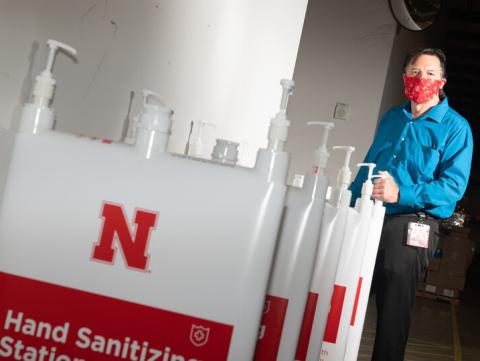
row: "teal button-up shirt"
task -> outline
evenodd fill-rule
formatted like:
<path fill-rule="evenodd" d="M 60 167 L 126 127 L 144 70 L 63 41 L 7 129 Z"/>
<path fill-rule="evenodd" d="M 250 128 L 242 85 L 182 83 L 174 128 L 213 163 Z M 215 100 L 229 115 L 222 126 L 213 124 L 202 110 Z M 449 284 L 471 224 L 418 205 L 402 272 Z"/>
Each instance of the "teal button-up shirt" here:
<path fill-rule="evenodd" d="M 457 201 L 461 199 L 466 189 L 470 172 L 473 149 L 473 138 L 469 124 L 462 116 L 449 107 L 447 97 L 437 105 L 431 108 L 419 117 L 414 119 L 411 114 L 410 101 L 401 106 L 392 108 L 383 116 L 373 142 L 365 158 L 365 162 L 376 163 L 375 173 L 381 170 L 386 170 L 391 174 L 398 186 L 400 191 L 398 203 L 386 204 L 387 214 L 400 214 L 424 211 L 436 217 L 447 218 L 453 213 Z M 352 199 L 359 197 L 362 185 L 366 178 L 366 170 L 362 169 L 358 174 L 350 189 L 352 190 Z"/>

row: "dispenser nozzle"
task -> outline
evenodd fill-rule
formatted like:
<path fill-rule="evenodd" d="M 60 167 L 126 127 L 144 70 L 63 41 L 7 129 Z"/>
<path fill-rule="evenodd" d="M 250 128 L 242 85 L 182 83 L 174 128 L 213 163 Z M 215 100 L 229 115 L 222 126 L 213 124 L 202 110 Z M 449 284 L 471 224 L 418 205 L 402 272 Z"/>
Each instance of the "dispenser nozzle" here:
<path fill-rule="evenodd" d="M 284 112 L 285 113 L 286 111 L 289 98 L 292 94 L 295 83 L 293 80 L 289 79 L 282 79 L 280 83 L 282 85 L 283 89 L 280 107 L 280 110 Z"/>
<path fill-rule="evenodd" d="M 271 121 L 268 136 L 268 149 L 274 151 L 280 152 L 283 151 L 284 145 L 287 139 L 288 133 L 288 128 L 290 124 L 286 117 L 286 112 L 288 101 L 289 96 L 292 95 L 294 86 L 294 81 L 289 79 L 282 79 L 280 83 L 283 88 L 282 97 L 279 111 L 276 115 Z"/>
<path fill-rule="evenodd" d="M 204 154 L 204 148 L 203 131 L 205 126 L 211 126 L 212 128 L 216 128 L 216 125 L 212 123 L 205 121 L 195 121 L 198 125 L 197 130 L 198 128 L 195 138 L 193 139 L 192 146 L 192 154 L 197 157 L 207 157 L 207 154 Z"/>
<path fill-rule="evenodd" d="M 202 136 L 203 130 L 205 126 L 210 126 L 214 128 L 216 128 L 216 126 L 214 123 L 203 121 L 199 121 L 199 125 L 197 135 L 197 140 L 200 141 L 202 140 L 200 139 Z"/>
<path fill-rule="evenodd" d="M 356 166 L 360 168 L 363 167 L 368 167 L 368 175 L 362 186 L 362 190 L 361 191 L 362 197 L 366 197 L 370 198 L 371 194 L 372 196 L 373 188 L 372 177 L 374 177 L 373 175 L 373 171 L 377 164 L 373 163 L 360 163 Z"/>
<path fill-rule="evenodd" d="M 371 181 L 371 180 L 373 176 L 373 171 L 376 166 L 376 164 L 374 163 L 359 163 L 358 162 L 357 167 L 361 168 L 362 167 L 367 167 L 369 168 L 368 171 L 367 181 Z"/>
<path fill-rule="evenodd" d="M 331 149 L 336 150 L 343 150 L 346 152 L 345 157 L 345 161 L 343 166 L 339 171 L 337 178 L 337 185 L 339 189 L 347 189 L 351 181 L 351 172 L 349 168 L 350 158 L 351 160 L 351 154 L 355 151 L 355 147 L 351 146 L 335 146 Z"/>
<path fill-rule="evenodd" d="M 32 93 L 33 103 L 40 107 L 49 107 L 50 103 L 53 98 L 56 82 L 52 75 L 55 58 L 58 49 L 62 49 L 69 54 L 75 57 L 77 55 L 77 51 L 72 47 L 52 39 L 48 39 L 47 44 L 49 48 L 49 53 L 45 70 L 41 74 L 36 77 L 36 81 Z"/>
<path fill-rule="evenodd" d="M 200 124 L 200 128 L 202 128 L 206 125 L 216 128 L 216 125 L 213 123 L 204 121 L 200 121 L 199 124 Z"/>
<path fill-rule="evenodd" d="M 72 47 L 68 45 L 52 39 L 48 39 L 47 44 L 49 48 L 49 54 L 48 56 L 46 68 L 42 74 L 46 76 L 47 73 L 52 74 L 53 66 L 56 54 L 58 49 L 62 49 L 69 54 L 75 57 L 77 54 L 77 50 Z"/>
<path fill-rule="evenodd" d="M 143 98 L 143 106 L 147 106 L 145 105 L 149 104 L 149 99 L 154 99 L 162 105 L 165 106 L 165 104 L 162 98 L 156 93 L 146 89 L 144 89 L 142 90 Z"/>
<path fill-rule="evenodd" d="M 315 121 L 311 121 L 306 124 L 309 126 L 316 125 L 323 126 L 324 130 L 322 139 L 321 143 L 319 147 L 315 152 L 315 159 L 313 169 L 314 174 L 321 173 L 326 168 L 329 156 L 327 149 L 327 143 L 330 130 L 334 128 L 334 123 L 329 122 Z"/>
<path fill-rule="evenodd" d="M 348 194 L 348 188 L 350 184 L 351 180 L 351 172 L 349 166 L 351 155 L 355 149 L 353 146 L 335 146 L 331 149 L 336 150 L 343 150 L 346 152 L 344 165 L 339 169 L 337 177 L 337 184 L 332 189 L 330 198 L 330 202 L 337 207 L 341 205 L 341 200 L 347 198 L 343 198 L 345 194 Z"/>
<path fill-rule="evenodd" d="M 355 151 L 355 147 L 351 146 L 335 146 L 331 149 L 336 150 L 344 150 L 346 151 L 346 155 L 344 165 L 344 167 L 349 167 L 350 160 L 351 158 L 351 154 Z"/>

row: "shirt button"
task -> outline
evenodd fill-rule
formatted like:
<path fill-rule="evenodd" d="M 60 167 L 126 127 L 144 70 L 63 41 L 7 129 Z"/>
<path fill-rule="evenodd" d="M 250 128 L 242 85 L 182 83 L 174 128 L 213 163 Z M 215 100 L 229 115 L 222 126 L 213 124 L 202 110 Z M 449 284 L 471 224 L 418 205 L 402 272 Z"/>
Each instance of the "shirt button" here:
<path fill-rule="evenodd" d="M 410 120 L 410 124 L 413 124 L 412 120 L 411 122 Z"/>
<path fill-rule="evenodd" d="M 397 158 L 397 154 L 396 156 L 394 153 L 393 158 Z"/>
<path fill-rule="evenodd" d="M 405 142 L 405 138 L 401 138 L 402 143 L 404 140 Z"/>

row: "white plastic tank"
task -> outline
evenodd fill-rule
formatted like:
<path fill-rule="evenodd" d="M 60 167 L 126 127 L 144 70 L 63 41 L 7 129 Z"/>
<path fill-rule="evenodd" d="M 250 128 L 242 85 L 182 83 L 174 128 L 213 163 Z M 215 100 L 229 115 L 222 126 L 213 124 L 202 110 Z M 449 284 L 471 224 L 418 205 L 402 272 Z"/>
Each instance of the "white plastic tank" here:
<path fill-rule="evenodd" d="M 357 165 L 369 167 L 369 178 L 364 182 L 361 198 L 356 199 L 355 208 L 348 209 L 345 231 L 334 283 L 332 296 L 321 349 L 320 360 L 338 361 L 344 359 L 349 335 L 350 325 L 355 320 L 358 303 L 358 294 L 356 290 L 360 290 L 361 283 L 360 273 L 368 241 L 368 237 L 372 223 L 373 202 L 371 198 L 373 186 L 371 182 L 371 178 L 375 164 L 371 163 Z"/>
<path fill-rule="evenodd" d="M 337 181 L 331 191 L 331 195 L 326 203 L 323 216 L 318 248 L 315 258 L 315 262 L 302 323 L 295 359 L 301 361 L 319 361 L 321 348 L 336 272 L 344 235 L 351 196 L 351 192 L 347 189 L 351 180 L 351 172 L 349 166 L 351 155 L 356 148 L 349 146 L 335 146 L 334 150 L 346 151 L 344 164 L 338 172 Z"/>
<path fill-rule="evenodd" d="M 353 361 L 357 360 L 368 303 L 373 276 L 379 244 L 383 227 L 385 212 L 386 209 L 381 201 L 375 200 L 372 214 L 372 223 L 369 231 L 367 243 L 359 277 L 357 292 L 358 301 L 353 311 L 348 337 L 345 357 L 344 361 Z M 370 179 L 380 178 L 384 178 L 384 176 L 371 176 Z"/>
<path fill-rule="evenodd" d="M 15 133 L 8 131 L 0 131 L 0 270 L 0 321 L 4 327 L 1 339 L 5 358 L 12 358 L 17 346 L 23 356 L 29 350 L 57 360 L 95 360 L 115 358 L 177 360 L 193 361 L 222 360 L 244 361 L 252 359 L 287 187 L 285 181 L 289 158 L 282 145 L 287 136 L 285 109 L 280 110 L 282 122 L 272 121 L 275 131 L 270 134 L 269 148 L 259 151 L 255 169 L 228 166 L 208 161 L 198 161 L 160 151 L 151 156 L 135 151 L 135 147 L 51 131 Z M 41 325 L 33 339 L 28 328 L 20 325 Z M 285 93 L 290 94 L 293 83 L 285 82 Z"/>
<path fill-rule="evenodd" d="M 321 223 L 325 202 L 325 196 L 328 184 L 328 180 L 325 174 L 325 168 L 327 164 L 328 154 L 326 145 L 329 131 L 333 128 L 334 123 L 318 122 L 309 122 L 308 125 L 319 125 L 324 127 L 322 143 L 315 153 L 312 171 L 303 178 L 303 187 L 289 187 L 286 200 L 286 204 L 268 289 L 255 357 L 255 361 L 286 360 L 294 359 L 314 263 L 317 249 Z"/>

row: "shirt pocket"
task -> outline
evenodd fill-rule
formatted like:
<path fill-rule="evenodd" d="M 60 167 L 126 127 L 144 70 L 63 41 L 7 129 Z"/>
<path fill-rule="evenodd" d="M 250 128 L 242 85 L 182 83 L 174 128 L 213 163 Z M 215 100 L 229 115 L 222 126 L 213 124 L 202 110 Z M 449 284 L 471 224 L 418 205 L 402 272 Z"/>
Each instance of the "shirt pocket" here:
<path fill-rule="evenodd" d="M 408 168 L 411 175 L 414 180 L 421 183 L 430 181 L 434 179 L 436 169 L 439 163 L 440 157 L 440 153 L 438 149 L 427 145 L 419 144 L 413 144 L 411 147 L 411 153 L 410 160 L 408 163 Z"/>

